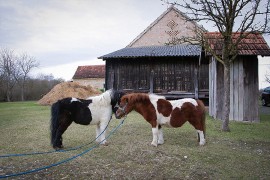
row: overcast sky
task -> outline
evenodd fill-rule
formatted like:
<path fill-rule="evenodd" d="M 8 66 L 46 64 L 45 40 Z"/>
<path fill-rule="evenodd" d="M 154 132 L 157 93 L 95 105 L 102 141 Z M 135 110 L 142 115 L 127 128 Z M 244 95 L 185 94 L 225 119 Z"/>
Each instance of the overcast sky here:
<path fill-rule="evenodd" d="M 159 16 L 167 9 L 168 5 L 164 5 L 160 0 L 0 0 L 0 47 L 9 48 L 14 50 L 19 53 L 26 52 L 30 55 L 35 57 L 41 66 L 34 73 L 35 75 L 39 73 L 52 74 L 57 78 L 62 78 L 66 80 L 70 80 L 76 71 L 77 66 L 99 64 L 104 64 L 104 62 L 96 57 L 104 55 L 124 47 L 127 45 Z M 270 71 L 270 58 L 260 58 L 259 73 L 259 83 L 260 87 L 270 86 L 263 81 L 266 70 Z M 266 37 L 268 44 L 270 43 L 269 37 Z M 212 30 L 210 26 L 205 29 Z"/>

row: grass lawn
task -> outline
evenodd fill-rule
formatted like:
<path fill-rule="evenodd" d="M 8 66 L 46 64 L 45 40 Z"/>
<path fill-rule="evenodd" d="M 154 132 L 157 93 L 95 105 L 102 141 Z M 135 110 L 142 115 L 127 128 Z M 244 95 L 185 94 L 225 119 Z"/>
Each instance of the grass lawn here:
<path fill-rule="evenodd" d="M 80 157 L 59 166 L 43 170 L 38 172 L 11 178 L 18 179 L 270 179 L 270 115 L 261 115 L 261 123 L 250 123 L 230 122 L 231 132 L 220 132 L 221 122 L 207 116 L 207 123 L 206 145 L 202 147 L 198 146 L 197 139 L 197 134 L 191 125 L 187 124 L 180 128 L 172 129 L 163 127 L 165 143 L 156 148 L 150 145 L 152 138 L 151 126 L 138 114 L 133 111 L 127 118 L 122 127 L 109 138 L 109 146 L 100 146 Z M 33 102 L 20 102 L 16 103 L 0 103 L 0 154 L 35 152 L 40 151 L 48 151 L 52 150 L 50 143 L 49 129 L 50 115 L 50 108 L 46 106 L 40 106 Z M 55 153 L 51 154 L 19 157 L 0 158 L 0 176 L 21 172 L 37 168 L 61 161 L 67 158 L 77 155 L 93 145 L 91 144 L 85 148 L 65 153 Z M 64 135 L 64 146 L 67 148 L 85 144 L 91 141 L 95 138 L 95 126 L 85 126 L 72 124 Z M 121 122 L 113 118 L 108 129 L 107 133 Z"/>

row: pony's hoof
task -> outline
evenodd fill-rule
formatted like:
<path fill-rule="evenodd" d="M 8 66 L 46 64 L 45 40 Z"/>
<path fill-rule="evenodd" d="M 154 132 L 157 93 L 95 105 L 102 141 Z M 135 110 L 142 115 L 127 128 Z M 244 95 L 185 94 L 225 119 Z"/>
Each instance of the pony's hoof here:
<path fill-rule="evenodd" d="M 158 145 L 157 143 L 152 142 L 151 145 L 155 147 L 159 146 Z"/>
<path fill-rule="evenodd" d="M 100 145 L 107 146 L 110 144 L 108 142 L 105 142 Z"/>
<path fill-rule="evenodd" d="M 205 140 L 200 142 L 199 143 L 200 146 L 204 146 L 206 142 Z"/>
<path fill-rule="evenodd" d="M 158 145 L 160 145 L 164 144 L 164 140 L 162 141 L 158 141 Z"/>
<path fill-rule="evenodd" d="M 97 144 L 105 146 L 108 146 L 110 144 L 106 141 L 102 141 L 104 142 L 96 142 Z"/>
<path fill-rule="evenodd" d="M 62 148 L 63 150 L 63 145 L 59 146 L 53 146 L 53 148 L 57 151 L 61 150 Z"/>

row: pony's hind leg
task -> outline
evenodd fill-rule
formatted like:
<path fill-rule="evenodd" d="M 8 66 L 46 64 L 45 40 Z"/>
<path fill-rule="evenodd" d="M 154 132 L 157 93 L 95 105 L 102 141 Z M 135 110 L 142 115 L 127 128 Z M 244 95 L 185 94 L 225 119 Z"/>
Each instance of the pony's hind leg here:
<path fill-rule="evenodd" d="M 192 126 L 196 129 L 198 135 L 198 139 L 199 145 L 204 145 L 206 141 L 205 138 L 205 126 L 204 128 L 205 124 L 204 123 L 197 120 L 198 121 L 189 121 Z"/>
<path fill-rule="evenodd" d="M 197 130 L 198 135 L 199 145 L 204 145 L 206 141 L 205 140 L 205 136 L 203 131 L 199 130 Z"/>
<path fill-rule="evenodd" d="M 56 137 L 53 143 L 53 148 L 57 150 L 60 149 L 64 148 L 63 147 L 62 140 L 62 133 L 58 130 L 57 129 L 56 136 Z"/>

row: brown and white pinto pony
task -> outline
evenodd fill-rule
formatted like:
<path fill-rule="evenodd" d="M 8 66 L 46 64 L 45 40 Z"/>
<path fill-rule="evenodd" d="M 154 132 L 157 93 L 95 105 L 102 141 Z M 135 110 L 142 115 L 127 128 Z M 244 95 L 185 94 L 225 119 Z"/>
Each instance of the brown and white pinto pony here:
<path fill-rule="evenodd" d="M 133 110 L 137 111 L 140 114 L 144 117 L 144 119 L 152 125 L 153 140 L 151 145 L 156 146 L 164 143 L 163 134 L 161 127 L 162 125 L 166 125 L 169 127 L 173 127 L 175 128 L 180 127 L 187 121 L 197 130 L 198 136 L 199 145 L 204 145 L 206 141 L 205 140 L 205 107 L 202 101 L 189 98 L 182 99 L 170 101 L 166 100 L 164 96 L 159 96 L 154 94 L 138 93 L 125 94 L 121 99 L 118 110 L 116 112 L 116 117 L 120 118 L 128 114 Z"/>

